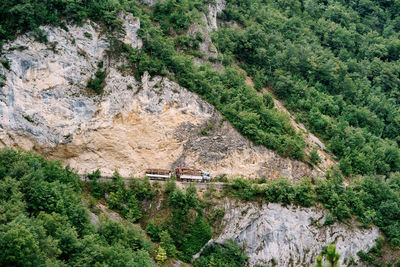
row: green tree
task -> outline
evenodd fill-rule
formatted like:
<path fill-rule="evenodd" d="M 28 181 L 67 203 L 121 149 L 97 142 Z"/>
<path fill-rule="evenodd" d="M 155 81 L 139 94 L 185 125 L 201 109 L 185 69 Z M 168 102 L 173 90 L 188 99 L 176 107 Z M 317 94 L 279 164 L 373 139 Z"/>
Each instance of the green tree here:
<path fill-rule="evenodd" d="M 324 255 L 326 260 L 330 263 L 331 267 L 334 267 L 339 266 L 340 253 L 339 255 L 336 251 L 336 245 L 331 243 L 327 249 L 326 253 Z"/>
<path fill-rule="evenodd" d="M 177 251 L 173 241 L 168 232 L 169 231 L 163 231 L 161 232 L 159 236 L 160 236 L 160 246 L 165 249 L 166 252 L 168 256 L 174 258 L 176 255 Z"/>
<path fill-rule="evenodd" d="M 167 259 L 168 258 L 165 250 L 160 246 L 157 251 L 156 260 L 158 264 L 163 264 Z"/>
<path fill-rule="evenodd" d="M 312 164 L 317 165 L 321 162 L 321 159 L 318 153 L 318 149 L 314 148 L 310 153 L 310 159 Z"/>
<path fill-rule="evenodd" d="M 0 255 L 0 262 L 2 266 L 8 266 L 12 265 L 21 266 L 37 266 L 44 261 L 44 256 L 40 248 L 39 244 L 39 240 L 36 239 L 35 234 L 30 231 L 25 225 L 18 223 L 18 221 L 14 221 L 9 224 L 0 228 L 0 249 L 2 252 Z"/>
<path fill-rule="evenodd" d="M 129 199 L 127 204 L 123 211 L 124 217 L 128 219 L 131 222 L 135 222 L 141 218 L 142 217 L 142 213 L 140 209 L 138 200 L 136 199 L 134 195 L 131 195 Z"/>
<path fill-rule="evenodd" d="M 339 266 L 339 262 L 340 256 L 341 255 L 336 252 L 336 246 L 335 244 L 331 244 L 326 248 L 325 246 L 325 248 L 321 254 L 322 255 L 317 256 L 317 262 L 315 266 L 316 267 L 322 267 L 326 265 L 323 264 L 323 258 L 328 262 L 328 266 L 327 264 L 326 266 L 334 267 L 335 267 Z"/>

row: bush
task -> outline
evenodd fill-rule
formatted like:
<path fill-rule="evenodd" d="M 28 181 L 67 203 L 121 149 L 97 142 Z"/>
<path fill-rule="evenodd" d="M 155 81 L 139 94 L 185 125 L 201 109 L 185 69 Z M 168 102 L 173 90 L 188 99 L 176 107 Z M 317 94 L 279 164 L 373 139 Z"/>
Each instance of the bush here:
<path fill-rule="evenodd" d="M 296 204 L 306 207 L 309 207 L 313 205 L 316 197 L 314 193 L 310 179 L 305 179 L 295 185 L 294 190 L 295 191 L 294 200 Z"/>
<path fill-rule="evenodd" d="M 321 162 L 321 159 L 319 155 L 318 156 L 318 151 L 316 148 L 314 149 L 310 152 L 310 159 L 312 164 L 317 165 Z"/>
<path fill-rule="evenodd" d="M 173 241 L 168 232 L 169 231 L 163 231 L 159 234 L 160 240 L 160 246 L 164 248 L 168 256 L 173 258 L 176 257 L 177 251 Z"/>
<path fill-rule="evenodd" d="M 155 191 L 151 185 L 150 182 L 148 178 L 143 178 L 141 179 L 132 179 L 130 182 L 130 187 L 133 193 L 134 193 L 136 197 L 139 201 L 148 200 L 153 200 L 156 194 Z"/>
<path fill-rule="evenodd" d="M 194 267 L 213 266 L 223 266 L 238 267 L 245 266 L 246 262 L 248 258 L 244 253 L 242 248 L 238 245 L 236 241 L 232 240 L 227 240 L 224 245 L 215 244 L 209 245 L 205 247 L 200 256 L 194 263 Z"/>
<path fill-rule="evenodd" d="M 101 93 L 105 85 L 106 71 L 102 71 L 103 65 L 103 61 L 100 61 L 98 64 L 98 68 L 95 74 L 95 78 L 90 78 L 90 79 L 87 85 L 87 88 L 89 88 L 93 90 L 98 94 L 102 94 Z"/>
<path fill-rule="evenodd" d="M 269 183 L 268 186 L 265 191 L 266 201 L 269 202 L 281 203 L 285 205 L 290 205 L 293 200 L 294 200 L 295 196 L 295 192 L 293 186 L 292 186 L 290 181 L 286 179 L 279 179 L 278 181 L 274 181 Z"/>
<path fill-rule="evenodd" d="M 158 224 L 154 223 L 150 221 L 149 221 L 147 226 L 146 229 L 146 233 L 151 237 L 152 241 L 159 242 L 160 242 L 160 239 L 161 229 Z"/>
<path fill-rule="evenodd" d="M 195 221 L 190 228 L 190 231 L 184 235 L 183 239 L 183 243 L 181 249 L 183 253 L 182 259 L 189 262 L 194 254 L 195 254 L 211 239 L 212 235 L 210 226 L 201 216 L 197 216 Z"/>
<path fill-rule="evenodd" d="M 11 68 L 10 61 L 7 59 L 3 59 L 2 58 L 1 63 L 5 69 L 6 68 L 8 70 L 12 69 Z"/>

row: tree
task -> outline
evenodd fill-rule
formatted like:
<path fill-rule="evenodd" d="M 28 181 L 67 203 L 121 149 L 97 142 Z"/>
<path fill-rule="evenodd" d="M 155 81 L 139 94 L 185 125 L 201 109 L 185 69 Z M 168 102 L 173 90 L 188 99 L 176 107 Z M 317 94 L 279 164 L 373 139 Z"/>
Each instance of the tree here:
<path fill-rule="evenodd" d="M 43 263 L 44 258 L 39 246 L 39 241 L 35 237 L 35 236 L 26 226 L 14 221 L 14 222 L 2 227 L 0 230 L 0 265 L 5 266 L 9 266 L 13 265 L 18 266 L 38 266 L 42 261 Z"/>
<path fill-rule="evenodd" d="M 321 159 L 318 153 L 318 149 L 314 148 L 310 153 L 310 159 L 312 164 L 317 165 L 321 162 Z"/>
<path fill-rule="evenodd" d="M 339 265 L 340 254 L 336 253 L 336 245 L 334 244 L 330 244 L 324 256 L 328 260 L 331 265 L 331 267 L 335 267 Z"/>
<path fill-rule="evenodd" d="M 149 221 L 147 226 L 146 229 L 146 233 L 151 237 L 152 241 L 159 242 L 160 240 L 160 235 L 161 231 L 160 226 L 156 223 L 151 222 L 153 221 Z"/>
<path fill-rule="evenodd" d="M 315 266 L 316 267 L 321 267 L 325 266 L 330 267 L 338 267 L 339 265 L 340 253 L 339 255 L 336 251 L 336 245 L 334 244 L 330 244 L 321 254 L 322 255 L 317 256 L 317 262 Z M 324 265 L 323 262 L 323 257 L 327 262 L 328 260 L 328 265 Z"/>
<path fill-rule="evenodd" d="M 142 213 L 139 207 L 139 203 L 137 199 L 136 199 L 134 195 L 132 195 L 129 199 L 129 200 L 124 209 L 123 213 L 125 218 L 126 218 L 131 222 L 135 222 L 142 217 Z"/>
<path fill-rule="evenodd" d="M 323 267 L 322 261 L 323 257 L 320 255 L 318 256 L 317 257 L 317 265 L 316 263 L 315 267 Z"/>
<path fill-rule="evenodd" d="M 165 250 L 160 246 L 158 249 L 157 255 L 156 256 L 156 260 L 158 264 L 163 264 L 167 259 L 168 258 Z"/>
<path fill-rule="evenodd" d="M 310 179 L 304 179 L 296 185 L 294 189 L 295 193 L 294 199 L 296 203 L 297 204 L 305 207 L 309 207 L 313 205 L 316 197 L 314 193 Z"/>
<path fill-rule="evenodd" d="M 168 231 L 163 230 L 160 234 L 160 246 L 164 248 L 168 256 L 173 258 L 174 257 L 176 256 L 177 251 L 173 241 L 168 232 Z"/>

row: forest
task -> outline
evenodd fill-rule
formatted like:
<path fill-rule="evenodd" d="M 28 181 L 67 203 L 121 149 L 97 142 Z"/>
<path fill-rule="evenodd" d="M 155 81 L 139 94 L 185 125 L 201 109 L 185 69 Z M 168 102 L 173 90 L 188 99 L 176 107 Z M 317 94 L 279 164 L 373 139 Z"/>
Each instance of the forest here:
<path fill-rule="evenodd" d="M 91 224 L 87 208 L 83 206 L 79 176 L 67 168 L 63 168 L 59 162 L 45 160 L 43 157 L 29 152 L 19 152 L 9 149 L 1 149 L 0 155 L 0 266 L 92 266 L 96 265 L 111 266 L 153 266 L 150 254 L 154 251 L 154 246 L 140 227 L 127 222 L 115 222 L 106 217 L 101 217 L 98 226 Z"/>
<path fill-rule="evenodd" d="M 339 159 L 340 168 L 345 175 L 358 174 L 387 174 L 400 169 L 399 139 L 400 135 L 400 62 L 400 42 L 399 38 L 400 22 L 400 3 L 395 1 L 285 1 L 232 0 L 227 2 L 227 6 L 220 16 L 222 20 L 233 21 L 239 26 L 221 29 L 213 35 L 219 51 L 225 54 L 233 55 L 254 79 L 257 89 L 270 88 L 276 97 L 284 101 L 285 105 L 297 115 L 297 120 L 305 124 L 328 144 L 331 152 Z"/>
<path fill-rule="evenodd" d="M 1 0 L 0 7 L 0 67 L 9 70 L 11 64 L 2 51 L 3 45 L 22 34 L 30 34 L 39 42 L 48 42 L 40 25 L 54 25 L 66 29 L 69 23 L 82 25 L 89 19 L 101 24 L 110 42 L 112 56 L 127 58 L 131 72 L 138 78 L 146 71 L 153 75 L 165 76 L 200 96 L 216 107 L 237 130 L 255 143 L 271 149 L 283 156 L 317 165 L 319 158 L 307 154 L 304 137 L 295 131 L 288 116 L 274 107 L 274 98 L 279 99 L 297 120 L 328 145 L 326 149 L 338 162 L 338 169 L 330 171 L 325 179 L 306 179 L 294 184 L 287 180 L 252 182 L 242 179 L 230 180 L 225 195 L 247 201 L 277 202 L 284 205 L 321 206 L 330 212 L 324 224 L 356 219 L 365 227 L 377 225 L 385 236 L 368 253 L 360 252 L 359 257 L 367 263 L 382 266 L 380 250 L 384 245 L 398 251 L 400 244 L 400 39 L 400 0 L 226 0 L 226 6 L 218 16 L 219 28 L 210 34 L 219 56 L 208 58 L 198 50 L 204 36 L 187 36 L 187 29 L 194 23 L 204 25 L 201 14 L 216 2 L 206 0 L 165 0 L 157 3 L 151 8 L 132 0 Z M 0 265 L 30 266 L 122 266 L 152 266 L 154 260 L 163 263 L 168 257 L 188 262 L 212 236 L 211 224 L 215 218 L 204 213 L 206 203 L 199 198 L 195 189 L 180 190 L 171 180 L 163 190 L 154 187 L 145 179 L 135 180 L 127 189 L 116 171 L 113 183 L 102 184 L 98 182 L 100 172 L 89 174 L 90 182 L 82 184 L 77 174 L 55 161 L 49 161 L 33 153 L 5 149 L 0 151 L 0 252 Z M 209 245 L 193 266 L 211 265 L 242 266 L 248 258 L 234 241 L 222 246 Z M 138 32 L 143 41 L 143 49 L 134 49 L 118 40 L 124 33 L 118 15 L 122 10 L 140 18 L 141 28 Z M 142 203 L 151 202 L 158 194 L 163 194 L 171 217 L 160 223 L 149 221 L 141 227 L 137 225 L 147 219 Z M 89 209 L 96 201 L 105 201 L 109 208 L 119 213 L 125 220 L 117 222 L 101 216 L 97 227 L 90 223 Z M 100 71 L 103 63 L 99 61 L 98 70 L 88 84 L 87 88 L 101 94 L 105 72 Z M 204 58 L 208 63 L 196 66 L 194 58 Z M 246 83 L 247 76 L 251 77 L 254 87 Z M 224 69 L 216 70 L 212 64 L 220 64 Z M 0 75 L 0 88 L 3 84 L 4 77 Z M 89 208 L 83 204 L 88 197 Z"/>

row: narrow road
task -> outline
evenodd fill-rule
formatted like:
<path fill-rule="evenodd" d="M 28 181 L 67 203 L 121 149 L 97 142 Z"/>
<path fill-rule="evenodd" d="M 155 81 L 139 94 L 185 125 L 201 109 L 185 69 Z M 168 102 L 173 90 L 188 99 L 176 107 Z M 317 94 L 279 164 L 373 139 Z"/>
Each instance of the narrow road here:
<path fill-rule="evenodd" d="M 215 189 L 223 189 L 226 185 L 226 183 L 219 182 L 201 183 L 190 182 L 182 181 L 174 181 L 178 184 L 179 184 L 184 187 L 189 187 L 192 183 L 198 189 L 206 189 L 213 185 Z M 109 181 L 111 182 L 113 181 L 113 177 L 100 177 L 97 181 L 100 183 L 105 183 Z M 122 180 L 126 185 L 130 185 L 130 181 L 136 178 L 122 178 Z M 85 181 L 90 182 L 90 181 L 86 175 L 80 175 L 80 177 L 81 181 Z M 150 180 L 150 183 L 154 183 L 156 181 L 163 185 L 167 181 L 163 180 Z"/>

